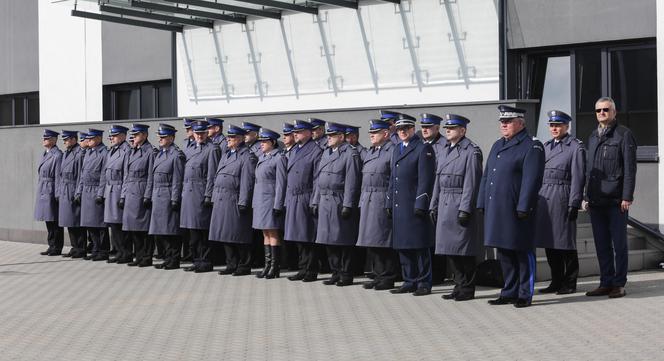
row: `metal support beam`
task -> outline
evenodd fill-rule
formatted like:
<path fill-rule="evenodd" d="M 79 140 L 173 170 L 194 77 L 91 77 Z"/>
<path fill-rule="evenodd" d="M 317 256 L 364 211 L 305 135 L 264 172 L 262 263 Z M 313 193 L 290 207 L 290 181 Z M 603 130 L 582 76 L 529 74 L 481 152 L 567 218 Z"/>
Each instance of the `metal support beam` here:
<path fill-rule="evenodd" d="M 371 75 L 374 87 L 376 94 L 377 94 L 379 90 L 378 83 L 378 77 L 375 68 L 370 49 L 370 44 L 366 32 L 361 13 L 361 9 L 357 9 L 356 12 L 361 34 L 369 68 Z"/>
<path fill-rule="evenodd" d="M 176 13 L 203 18 L 213 21 L 216 20 L 243 24 L 246 23 L 246 17 L 235 15 L 236 16 L 210 12 L 197 10 L 176 6 L 172 6 L 136 0 L 131 0 L 131 6 L 158 11 L 173 13 Z"/>
<path fill-rule="evenodd" d="M 415 51 L 415 48 L 407 18 L 402 3 L 398 4 L 399 13 L 401 17 L 402 23 L 404 29 L 405 37 L 410 55 L 414 73 L 418 88 L 421 92 L 423 85 L 423 83 L 421 75 L 421 71 Z"/>
<path fill-rule="evenodd" d="M 336 97 L 339 91 L 337 82 L 337 78 L 333 63 L 332 62 L 331 55 L 328 44 L 324 29 L 322 24 L 322 20 L 320 19 L 320 15 L 315 15 L 315 21 L 318 25 L 322 43 L 322 46 L 326 60 L 329 71 L 332 87 Z"/>
<path fill-rule="evenodd" d="M 300 99 L 299 98 L 299 86 L 294 67 L 293 62 L 292 55 L 292 51 L 289 46 L 283 19 L 280 19 L 280 27 L 288 62 L 290 72 L 296 98 Z"/>
<path fill-rule="evenodd" d="M 401 2 L 401 0 L 383 0 L 381 1 L 388 2 L 396 4 L 400 4 Z"/>
<path fill-rule="evenodd" d="M 278 12 L 265 11 L 219 3 L 207 1 L 199 0 L 163 0 L 172 3 L 177 3 L 206 8 L 219 10 L 226 11 L 248 15 L 253 15 L 253 16 L 277 19 L 277 20 L 281 18 L 281 14 Z"/>
<path fill-rule="evenodd" d="M 169 25 L 138 20 L 124 18 L 108 15 L 93 13 L 82 11 L 76 10 L 72 10 L 71 14 L 72 16 L 103 21 L 135 26 L 155 29 L 168 31 L 175 32 L 183 32 L 183 26 L 173 25 Z"/>
<path fill-rule="evenodd" d="M 358 3 L 357 1 L 337 0 L 308 0 L 315 3 L 316 3 L 335 6 L 340 7 L 344 7 L 353 9 L 357 9 L 358 7 Z"/>
<path fill-rule="evenodd" d="M 230 93 L 224 65 L 223 56 L 221 49 L 219 45 L 219 40 L 217 36 L 217 31 L 212 32 L 213 37 L 213 41 L 215 46 L 215 50 L 217 54 L 218 62 L 219 67 L 222 79 L 222 84 L 226 97 L 227 103 L 230 103 L 231 97 Z"/>
<path fill-rule="evenodd" d="M 251 63 L 254 71 L 257 84 L 257 88 L 261 101 L 265 95 L 263 89 L 263 84 L 262 79 L 260 75 L 260 69 L 258 68 L 258 64 L 252 38 L 251 39 L 250 29 L 244 24 L 244 31 L 246 34 L 249 48 L 250 52 Z"/>
<path fill-rule="evenodd" d="M 309 7 L 302 5 L 273 0 L 236 0 L 234 1 L 242 2 L 259 5 L 280 9 L 289 10 L 317 15 L 318 13 L 318 9 L 313 7 Z"/>
<path fill-rule="evenodd" d="M 213 28 L 213 23 L 211 22 L 189 19 L 141 11 L 124 8 L 105 5 L 100 5 L 99 7 L 100 11 L 134 17 L 165 21 L 179 24 L 183 24 L 208 28 Z"/>
<path fill-rule="evenodd" d="M 466 87 L 468 90 L 470 82 L 468 72 L 468 67 L 465 58 L 463 47 L 462 47 L 458 29 L 456 25 L 456 20 L 449 0 L 444 0 L 445 11 L 446 11 L 449 24 L 450 24 L 451 32 L 461 71 L 462 76 Z"/>

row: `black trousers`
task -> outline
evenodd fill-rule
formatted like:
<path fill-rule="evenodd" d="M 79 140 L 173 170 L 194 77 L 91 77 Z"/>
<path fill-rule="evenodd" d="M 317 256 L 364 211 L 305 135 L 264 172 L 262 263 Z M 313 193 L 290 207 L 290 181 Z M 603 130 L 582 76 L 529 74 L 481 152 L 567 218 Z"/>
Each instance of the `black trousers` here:
<path fill-rule="evenodd" d="M 565 288 L 576 289 L 577 281 L 579 270 L 578 254 L 576 250 L 563 250 L 546 248 L 545 250 L 548 264 L 549 264 L 551 271 L 551 285 L 557 288 Z"/>
<path fill-rule="evenodd" d="M 354 275 L 352 267 L 353 261 L 354 246 L 326 245 L 327 257 L 332 274 L 333 279 L 344 280 L 342 281 L 352 280 Z"/>
<path fill-rule="evenodd" d="M 129 231 L 127 232 L 132 240 L 134 248 L 135 254 L 135 261 L 139 263 L 148 264 L 152 264 L 152 257 L 154 253 L 154 240 L 148 236 L 147 232 L 143 231 Z"/>
<path fill-rule="evenodd" d="M 49 246 L 48 251 L 52 253 L 61 253 L 64 243 L 64 233 L 63 228 L 59 226 L 57 221 L 46 221 L 47 235 L 47 241 Z"/>
<path fill-rule="evenodd" d="M 431 257 L 432 279 L 432 284 L 441 284 L 445 280 L 447 271 L 447 255 L 435 255 L 435 247 L 430 250 Z"/>
<path fill-rule="evenodd" d="M 180 233 L 181 233 L 181 248 L 182 250 L 181 255 L 182 259 L 188 260 L 192 258 L 192 253 L 189 240 L 190 236 L 188 230 L 184 229 L 182 229 Z"/>
<path fill-rule="evenodd" d="M 191 251 L 193 258 L 193 264 L 198 268 L 207 268 L 211 269 L 213 266 L 210 257 L 210 247 L 208 243 L 208 230 L 188 229 Z"/>
<path fill-rule="evenodd" d="M 226 269 L 241 272 L 246 271 L 250 271 L 253 259 L 253 253 L 252 244 L 228 243 L 223 243 L 226 259 Z"/>
<path fill-rule="evenodd" d="M 389 286 L 393 286 L 398 277 L 398 272 L 399 262 L 397 253 L 391 248 L 371 247 L 367 249 L 367 256 L 370 262 L 371 268 L 376 277 L 374 278 L 374 282 L 377 284 Z"/>
<path fill-rule="evenodd" d="M 87 236 L 86 229 L 79 227 L 67 227 L 68 232 L 71 246 L 71 255 L 80 256 L 86 256 Z"/>
<path fill-rule="evenodd" d="M 398 252 L 400 260 L 403 278 L 404 282 L 402 287 L 409 288 L 425 288 L 430 290 L 432 286 L 431 261 L 430 248 L 423 248 L 421 249 L 399 249 Z"/>
<path fill-rule="evenodd" d="M 154 242 L 157 254 L 156 253 L 157 258 L 160 258 L 165 259 L 166 257 L 166 250 L 168 246 L 167 243 L 169 241 L 159 236 L 155 235 L 153 236 L 149 236 L 152 237 Z"/>
<path fill-rule="evenodd" d="M 475 256 L 448 255 L 447 258 L 451 263 L 454 270 L 454 280 L 455 286 L 452 293 L 456 295 L 465 296 L 469 295 L 474 296 L 475 291 L 474 274 L 475 276 L 476 263 Z"/>
<path fill-rule="evenodd" d="M 87 229 L 90 236 L 92 240 L 93 247 L 91 252 L 92 256 L 107 257 L 110 249 L 110 241 L 107 227 L 100 228 L 96 228 L 90 227 Z"/>
<path fill-rule="evenodd" d="M 129 260 L 133 258 L 133 248 L 132 241 L 129 236 L 127 232 L 122 231 L 122 224 L 116 223 L 109 223 L 110 231 L 110 238 L 112 247 L 116 250 L 116 258 L 120 260 Z"/>
<path fill-rule="evenodd" d="M 180 235 L 155 235 L 154 237 L 156 244 L 160 243 L 164 245 L 163 258 L 164 263 L 167 264 L 180 265 L 182 243 Z"/>
<path fill-rule="evenodd" d="M 298 242 L 297 245 L 298 249 L 299 261 L 299 274 L 312 275 L 317 276 L 319 272 L 320 268 L 319 261 L 320 257 L 319 255 L 320 253 L 318 245 L 312 242 Z"/>

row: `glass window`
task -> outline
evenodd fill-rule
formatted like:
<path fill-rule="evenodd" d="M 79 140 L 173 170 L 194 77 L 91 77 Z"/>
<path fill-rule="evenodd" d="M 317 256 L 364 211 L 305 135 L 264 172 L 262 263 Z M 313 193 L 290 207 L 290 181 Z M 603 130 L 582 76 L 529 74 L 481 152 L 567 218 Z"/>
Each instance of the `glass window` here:
<path fill-rule="evenodd" d="M 172 101 L 173 103 L 172 94 L 172 89 L 170 83 L 168 84 L 160 85 L 157 89 L 157 93 L 158 97 L 157 99 L 158 117 L 167 117 L 173 115 L 173 108 Z"/>
<path fill-rule="evenodd" d="M 40 115 L 39 106 L 39 100 L 38 96 L 34 96 L 36 97 L 29 97 L 27 102 L 28 118 L 27 116 L 28 124 L 39 124 Z"/>
<path fill-rule="evenodd" d="M 26 98 L 24 97 L 15 97 L 14 100 L 14 124 L 17 125 L 22 125 L 26 124 L 25 114 Z"/>
<path fill-rule="evenodd" d="M 0 126 L 9 126 L 13 125 L 12 98 L 6 97 L 8 98 L 0 98 Z"/>
<path fill-rule="evenodd" d="M 139 89 L 131 89 L 129 90 L 119 90 L 115 91 L 115 119 L 117 120 L 134 119 L 138 119 L 140 110 L 139 103 Z"/>
<path fill-rule="evenodd" d="M 594 106 L 597 99 L 603 94 L 602 87 L 602 67 L 601 62 L 602 52 L 602 48 L 593 48 L 589 49 L 581 49 L 575 51 L 576 94 L 576 104 L 575 108 L 576 114 L 576 136 L 583 141 L 587 141 L 588 137 L 596 127 L 597 123 L 594 111 Z"/>
<path fill-rule="evenodd" d="M 156 114 L 155 97 L 155 89 L 154 85 L 150 84 L 151 85 L 144 85 L 140 87 L 140 96 L 141 108 L 139 116 L 141 118 L 154 118 L 158 115 Z"/>

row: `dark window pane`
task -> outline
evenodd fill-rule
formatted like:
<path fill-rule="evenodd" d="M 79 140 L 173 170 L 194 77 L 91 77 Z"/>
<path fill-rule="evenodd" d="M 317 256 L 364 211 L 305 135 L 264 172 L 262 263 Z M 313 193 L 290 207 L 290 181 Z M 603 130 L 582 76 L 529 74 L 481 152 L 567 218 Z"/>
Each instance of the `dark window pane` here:
<path fill-rule="evenodd" d="M 14 100 L 14 124 L 17 125 L 22 125 L 26 124 L 25 119 L 25 108 L 26 98 L 22 97 L 15 97 Z"/>
<path fill-rule="evenodd" d="M 111 100 L 111 95 L 113 91 L 112 90 L 110 86 L 104 86 L 103 89 L 103 120 L 105 121 L 116 120 L 113 116 L 113 104 Z"/>
<path fill-rule="evenodd" d="M 13 118 L 12 105 L 12 99 L 7 97 L 8 98 L 0 98 L 0 126 L 9 126 L 13 125 L 13 121 L 12 116 Z"/>
<path fill-rule="evenodd" d="M 27 116 L 28 124 L 40 124 L 39 100 L 38 96 L 36 97 L 32 97 L 28 98 L 27 104 L 28 118 Z"/>
<path fill-rule="evenodd" d="M 173 112 L 173 108 L 172 89 L 169 81 L 168 85 L 159 86 L 158 91 L 158 117 L 169 117 L 174 116 Z"/>
<path fill-rule="evenodd" d="M 576 113 L 593 113 L 595 101 L 602 96 L 602 92 L 601 88 L 602 84 L 601 49 L 583 49 L 575 52 L 576 82 Z"/>
<path fill-rule="evenodd" d="M 153 85 L 149 84 L 148 85 L 144 85 L 140 87 L 141 103 L 141 109 L 140 118 L 152 118 L 156 117 L 155 110 L 155 90 Z"/>
<path fill-rule="evenodd" d="M 137 119 L 139 118 L 139 91 L 137 87 L 136 89 L 126 90 L 119 90 L 115 91 L 116 120 Z"/>

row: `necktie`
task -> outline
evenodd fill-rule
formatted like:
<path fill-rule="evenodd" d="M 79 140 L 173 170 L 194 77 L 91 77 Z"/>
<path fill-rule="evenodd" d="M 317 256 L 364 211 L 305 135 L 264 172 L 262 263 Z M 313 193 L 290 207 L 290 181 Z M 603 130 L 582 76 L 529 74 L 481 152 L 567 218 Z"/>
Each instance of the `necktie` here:
<path fill-rule="evenodd" d="M 402 142 L 401 145 L 400 154 L 403 154 L 405 147 L 405 146 Z"/>

